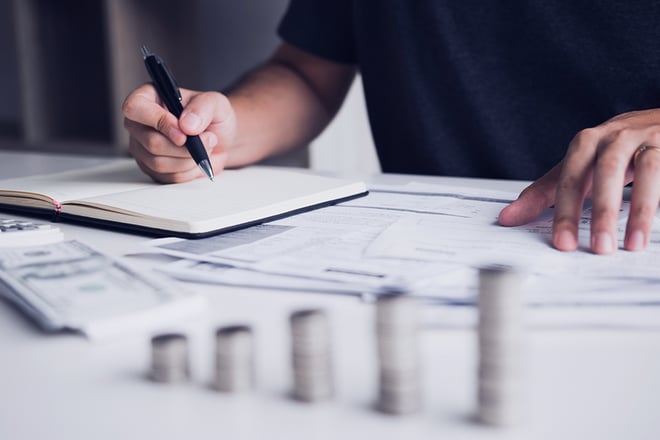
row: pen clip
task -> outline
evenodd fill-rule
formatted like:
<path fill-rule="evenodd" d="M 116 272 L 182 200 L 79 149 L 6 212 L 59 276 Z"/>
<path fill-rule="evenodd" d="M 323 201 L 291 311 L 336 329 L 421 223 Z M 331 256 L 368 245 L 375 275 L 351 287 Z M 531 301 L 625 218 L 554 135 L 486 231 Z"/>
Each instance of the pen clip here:
<path fill-rule="evenodd" d="M 162 75 L 157 73 L 157 71 L 153 71 L 153 69 L 147 61 L 148 58 L 152 58 L 155 63 L 161 67 L 161 73 L 166 77 L 163 79 L 169 82 L 169 88 L 164 90 L 175 90 L 177 100 L 182 102 L 182 96 L 177 83 L 172 73 L 164 62 L 156 53 L 152 52 L 144 45 L 142 45 L 141 50 L 144 60 L 152 78 L 156 82 L 157 77 L 163 80 Z"/>
<path fill-rule="evenodd" d="M 177 97 L 179 101 L 182 101 L 182 96 L 180 92 L 180 90 L 176 81 L 173 75 L 165 63 L 156 55 L 154 53 L 154 56 L 156 56 L 157 62 L 161 65 L 166 76 L 168 81 L 170 82 L 172 88 L 176 91 Z"/>

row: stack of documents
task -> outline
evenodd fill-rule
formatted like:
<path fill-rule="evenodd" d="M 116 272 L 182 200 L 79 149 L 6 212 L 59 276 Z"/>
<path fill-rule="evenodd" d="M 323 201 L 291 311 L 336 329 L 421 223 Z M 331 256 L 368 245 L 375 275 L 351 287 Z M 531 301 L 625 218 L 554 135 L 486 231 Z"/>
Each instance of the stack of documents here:
<path fill-rule="evenodd" d="M 102 338 L 118 333 L 137 329 L 148 331 L 171 325 L 173 320 L 200 313 L 203 309 L 202 297 L 168 289 L 160 283 L 77 241 L 68 241 L 42 246 L 0 249 L 0 294 L 16 304 L 47 331 L 68 329 L 82 332 L 91 338 Z"/>
<path fill-rule="evenodd" d="M 611 256 L 594 255 L 589 250 L 590 207 L 586 205 L 580 227 L 580 249 L 569 253 L 557 251 L 550 245 L 552 210 L 548 209 L 538 220 L 525 226 L 508 228 L 497 225 L 498 214 L 518 194 L 480 189 L 412 183 L 404 186 L 373 186 L 366 197 L 243 230 L 201 240 L 166 238 L 145 243 L 145 250 L 180 257 L 178 261 L 161 270 L 182 280 L 249 286 L 362 295 L 367 297 L 394 290 L 405 291 L 438 304 L 456 306 L 460 315 L 470 316 L 460 322 L 474 322 L 475 315 L 473 306 L 477 292 L 477 271 L 480 266 L 498 264 L 518 267 L 528 274 L 525 286 L 526 301 L 543 323 L 554 321 L 547 318 L 549 310 L 560 312 L 558 322 L 581 323 L 581 315 L 603 325 L 638 322 L 640 306 L 647 306 L 645 324 L 660 326 L 660 307 L 649 307 L 660 304 L 660 228 L 655 224 L 648 249 L 642 252 L 619 251 Z M 630 203 L 624 202 L 620 213 L 619 242 L 621 247 Z M 629 317 L 624 310 L 634 310 Z"/>

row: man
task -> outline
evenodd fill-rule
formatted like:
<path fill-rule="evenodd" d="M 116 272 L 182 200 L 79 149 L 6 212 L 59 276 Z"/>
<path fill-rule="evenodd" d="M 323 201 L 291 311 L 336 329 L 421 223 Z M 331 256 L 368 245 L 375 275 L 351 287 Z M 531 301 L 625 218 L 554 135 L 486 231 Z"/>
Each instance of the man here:
<path fill-rule="evenodd" d="M 548 206 L 554 205 L 553 244 L 558 250 L 576 250 L 578 224 L 584 199 L 592 198 L 591 250 L 606 255 L 616 250 L 617 219 L 624 185 L 634 180 L 631 208 L 623 246 L 630 251 L 645 249 L 660 196 L 660 37 L 656 19 L 660 14 L 660 4 L 650 0 L 635 1 L 563 2 L 540 0 L 517 0 L 505 2 L 418 0 L 292 0 L 278 31 L 284 41 L 267 62 L 246 76 L 229 94 L 183 90 L 185 108 L 179 122 L 160 105 L 153 87 L 147 84 L 134 91 L 124 102 L 125 124 L 131 136 L 130 151 L 142 169 L 159 182 L 184 181 L 202 176 L 184 148 L 185 136 L 199 134 L 209 151 L 214 170 L 245 165 L 308 143 L 327 125 L 339 108 L 358 69 L 362 75 L 373 134 L 383 171 L 537 180 L 500 214 L 500 224 L 511 226 L 529 222 Z"/>

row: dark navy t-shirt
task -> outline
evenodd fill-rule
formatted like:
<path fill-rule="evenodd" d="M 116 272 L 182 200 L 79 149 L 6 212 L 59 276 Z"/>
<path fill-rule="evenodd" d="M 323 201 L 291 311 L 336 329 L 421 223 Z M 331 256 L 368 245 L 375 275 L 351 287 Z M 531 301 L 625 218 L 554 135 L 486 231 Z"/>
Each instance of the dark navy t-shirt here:
<path fill-rule="evenodd" d="M 581 129 L 596 125 L 622 112 L 660 107 L 660 4 L 657 0 L 612 0 L 592 1 L 520 0 L 498 1 L 468 0 L 292 0 L 278 31 L 286 42 L 329 60 L 358 65 L 362 75 L 371 127 L 383 170 L 389 172 L 523 179 L 536 179 L 561 160 L 572 137 Z"/>

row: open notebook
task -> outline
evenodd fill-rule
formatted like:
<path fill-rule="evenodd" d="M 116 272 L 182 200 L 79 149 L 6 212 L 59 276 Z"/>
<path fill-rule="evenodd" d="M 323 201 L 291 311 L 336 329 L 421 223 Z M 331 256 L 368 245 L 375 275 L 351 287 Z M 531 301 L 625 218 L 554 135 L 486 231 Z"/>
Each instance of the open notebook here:
<path fill-rule="evenodd" d="M 204 179 L 178 184 L 159 184 L 152 181 L 140 171 L 134 161 L 126 159 L 91 168 L 54 174 L 0 180 L 0 209 L 44 214 L 51 213 L 58 219 L 80 221 L 96 225 L 115 227 L 155 235 L 171 235 L 191 238 L 208 236 L 271 220 L 361 196 L 367 193 L 364 183 L 315 175 L 305 171 L 274 167 L 257 166 L 234 170 L 224 170 L 216 176 L 215 182 Z"/>

